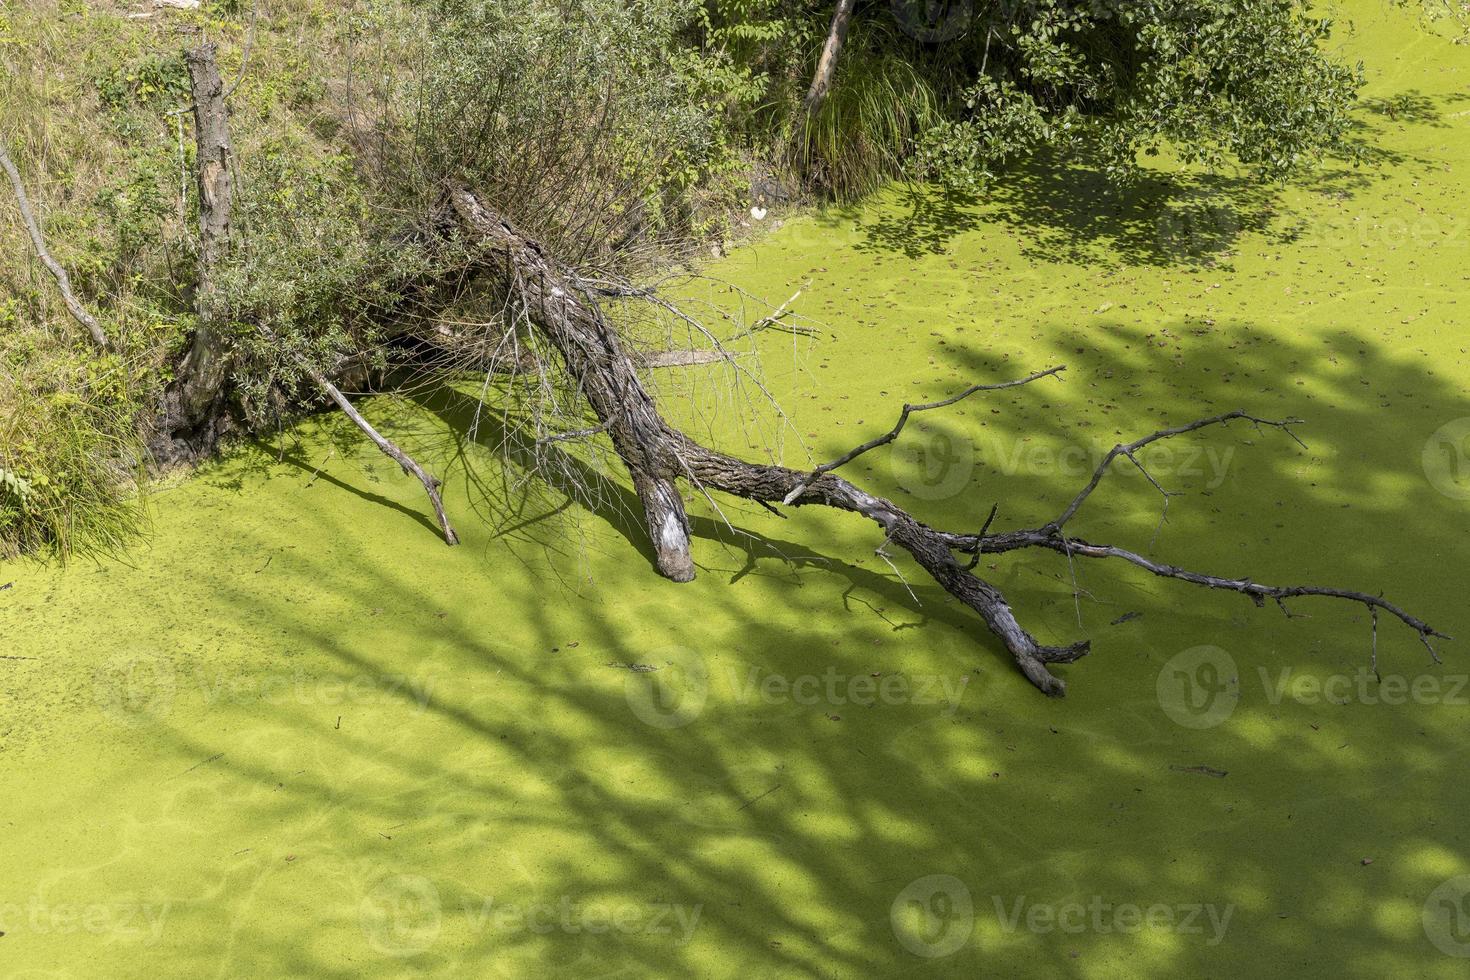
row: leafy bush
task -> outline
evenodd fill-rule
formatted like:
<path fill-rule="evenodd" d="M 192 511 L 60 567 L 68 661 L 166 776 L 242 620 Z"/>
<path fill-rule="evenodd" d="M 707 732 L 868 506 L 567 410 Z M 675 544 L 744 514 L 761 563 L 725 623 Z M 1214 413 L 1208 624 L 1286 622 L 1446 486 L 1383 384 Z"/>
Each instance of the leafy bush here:
<path fill-rule="evenodd" d="M 399 79 L 389 123 L 397 174 L 415 196 L 437 194 L 445 179 L 459 179 L 478 187 L 500 211 L 572 262 L 626 262 L 690 235 L 719 215 L 721 179 L 739 166 L 715 110 L 731 77 L 710 70 L 710 60 L 691 50 L 686 39 L 699 21 L 700 4 L 692 0 L 632 4 L 615 0 L 438 0 L 432 5 L 427 36 L 414 61 L 419 71 Z"/>
<path fill-rule="evenodd" d="M 1349 112 L 1361 82 L 1361 68 L 1339 64 L 1323 52 L 1331 23 L 1310 16 L 1299 0 L 1123 0 L 1077 7 L 1062 0 L 1032 0 L 1002 6 L 978 22 L 969 58 L 980 63 L 973 80 L 961 89 L 950 117 L 925 135 L 919 160 L 924 174 L 971 190 L 986 182 L 1005 162 L 1042 147 L 1071 148 L 1085 140 L 1102 151 L 1110 176 L 1124 182 L 1136 174 L 1140 155 L 1152 155 L 1169 145 L 1184 162 L 1215 169 L 1238 161 L 1262 179 L 1281 179 L 1325 154 L 1352 155 Z"/>

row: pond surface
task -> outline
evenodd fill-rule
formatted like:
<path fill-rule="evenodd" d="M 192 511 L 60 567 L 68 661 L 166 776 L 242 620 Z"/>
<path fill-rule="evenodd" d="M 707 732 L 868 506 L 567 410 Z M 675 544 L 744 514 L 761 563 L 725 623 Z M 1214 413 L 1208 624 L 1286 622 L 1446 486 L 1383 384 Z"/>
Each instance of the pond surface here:
<path fill-rule="evenodd" d="M 1283 612 L 1114 565 L 1015 552 L 982 565 L 1043 642 L 1094 641 L 1059 702 L 1032 690 L 980 625 L 899 555 L 886 562 L 872 526 L 848 515 L 798 511 L 783 520 L 735 501 L 695 502 L 699 580 L 677 587 L 653 573 L 616 469 L 597 477 L 594 509 L 535 494 L 497 534 L 477 519 L 493 454 L 467 437 L 463 404 L 378 400 L 364 407 L 443 475 L 465 546 L 438 544 L 418 486 L 331 417 L 233 457 L 156 496 L 154 535 L 123 561 L 0 568 L 0 864 L 0 975 L 22 977 L 390 976 L 785 977 L 1464 976 L 1470 947 L 1470 780 L 1465 779 L 1470 659 L 1463 642 L 1442 644 L 1443 667 L 1395 620 L 1379 622 L 1374 681 L 1370 616 L 1352 604 L 1302 598 Z M 1448 633 L 1469 637 L 1470 423 L 1470 51 L 1415 31 L 1405 15 L 1364 1 L 1339 12 L 1340 40 L 1371 74 L 1362 132 L 1380 154 L 1378 167 L 1326 172 L 1273 196 L 1218 181 L 1157 180 L 1118 198 L 1083 166 L 1033 166 L 974 208 L 894 194 L 860 211 L 798 218 L 707 270 L 776 305 L 800 289 L 794 308 L 821 323 L 814 338 L 762 332 L 763 378 L 790 415 L 786 459 L 829 459 L 890 426 L 900 405 L 1065 362 L 1065 379 L 972 398 L 849 467 L 848 475 L 939 526 L 975 530 L 998 502 L 997 527 L 1031 526 L 1057 514 L 1112 443 L 1231 408 L 1304 420 L 1299 437 L 1234 424 L 1149 450 L 1143 461 L 1174 497 L 1161 526 L 1159 493 L 1134 471 L 1111 475 L 1075 520 L 1075 532 L 1216 574 L 1381 591 Z M 769 440 L 716 385 L 691 388 L 687 369 L 674 410 L 731 450 L 757 453 Z"/>

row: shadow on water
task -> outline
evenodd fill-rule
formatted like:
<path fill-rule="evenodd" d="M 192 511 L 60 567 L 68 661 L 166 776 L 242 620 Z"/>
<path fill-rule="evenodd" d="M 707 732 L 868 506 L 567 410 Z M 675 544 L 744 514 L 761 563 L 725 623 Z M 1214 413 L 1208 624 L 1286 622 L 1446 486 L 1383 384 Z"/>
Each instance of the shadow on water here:
<path fill-rule="evenodd" d="M 1371 621 L 1353 605 L 1304 599 L 1282 612 L 1100 561 L 1070 566 L 1055 554 L 996 555 L 981 566 L 1043 642 L 1095 641 L 1091 657 L 1064 669 L 1070 697 L 1048 702 L 1024 682 L 986 630 L 899 555 L 886 564 L 873 527 L 857 517 L 801 507 L 782 519 L 732 501 L 691 507 L 700 578 L 682 587 L 658 579 L 624 473 L 568 446 L 541 450 L 537 483 L 522 479 L 529 442 L 468 395 L 418 392 L 412 400 L 373 400 L 367 411 L 444 480 L 466 544 L 442 547 L 419 489 L 338 420 L 315 419 L 296 440 L 205 473 L 212 497 L 157 575 L 129 578 L 126 603 L 150 610 L 135 636 L 85 614 L 73 643 L 166 650 L 179 688 L 171 712 L 107 730 L 117 759 L 87 791 L 118 805 L 100 825 L 124 842 L 118 857 L 72 872 L 89 884 L 125 869 L 127 887 L 174 901 L 161 945 L 127 954 L 170 975 L 744 977 L 1460 976 L 1463 961 L 1440 955 L 1420 925 L 1427 898 L 1444 879 L 1470 869 L 1462 827 L 1470 789 L 1452 763 L 1470 728 L 1466 705 L 1274 697 L 1267 675 L 1359 676 L 1371 651 Z M 1130 469 L 1113 472 L 1075 520 L 1074 532 L 1214 573 L 1384 591 L 1446 632 L 1466 636 L 1464 507 L 1425 471 L 1423 449 L 1441 424 L 1470 416 L 1470 397 L 1425 355 L 1357 328 L 1298 333 L 1222 316 L 1143 328 L 1123 322 L 1038 322 L 1034 356 L 1066 360 L 1066 379 L 984 396 L 913 422 L 896 445 L 856 460 L 843 473 L 936 526 L 974 530 L 998 502 L 997 530 L 1055 517 L 1114 442 L 1231 408 L 1304 419 L 1305 450 L 1280 433 L 1241 425 L 1205 431 L 1140 456 L 1174 498 L 1162 527 L 1158 492 Z M 1158 222 L 1223 194 L 1159 184 L 1118 210 L 1085 174 L 1034 170 L 978 210 L 1036 232 L 1029 255 L 1080 258 L 1097 239 L 1139 265 L 1175 261 Z M 1212 725 L 1179 724 L 1163 705 L 1170 663 L 1201 644 L 1226 652 L 1238 705 Z M 977 217 L 965 202 L 930 201 L 913 221 L 869 224 L 867 249 L 940 252 Z M 1386 677 L 1464 677 L 1463 640 L 1434 669 L 1409 631 L 1381 620 L 1377 664 Z M 1014 374 L 997 355 L 936 340 L 919 357 L 967 379 Z M 1224 258 L 1238 232 L 1275 205 L 1246 194 L 1196 251 Z M 1190 917 L 1188 927 L 1126 927 L 1089 910 L 1126 904 Z M 233 492 L 271 494 L 271 517 L 232 526 L 228 550 L 213 525 L 243 504 Z M 943 874 L 965 889 L 913 894 L 909 884 Z M 1055 922 L 1069 903 L 1088 909 L 1080 932 Z M 1217 936 L 1201 905 L 1231 916 Z M 195 675 L 239 686 L 194 688 Z M 42 877 L 65 879 L 64 855 Z"/>
<path fill-rule="evenodd" d="M 343 682 L 423 670 L 437 682 L 426 700 L 405 689 L 373 707 L 311 712 L 294 703 L 222 706 L 204 723 L 160 730 L 181 759 L 215 759 L 196 792 L 219 794 L 200 819 L 293 829 L 280 846 L 307 855 L 307 879 L 243 858 L 230 891 L 304 903 L 313 913 L 258 934 L 248 907 L 232 918 L 231 966 L 255 975 L 973 976 L 980 969 L 1016 976 L 1318 972 L 1355 976 L 1454 966 L 1425 942 L 1416 917 L 1457 842 L 1467 792 L 1422 745 L 1464 734 L 1463 708 L 1269 702 L 1257 668 L 1348 671 L 1367 658 L 1367 618 L 1352 607 L 1302 603 L 1303 620 L 1096 563 L 1083 571 L 1085 627 L 1078 627 L 1064 561 L 1007 555 L 990 568 L 1026 621 L 1044 633 L 1093 636 L 1097 653 L 1066 671 L 1074 696 L 1046 702 L 1011 672 L 981 626 L 904 567 L 907 584 L 863 554 L 876 543 L 857 519 L 833 537 L 823 517 L 743 515 L 740 535 L 707 516 L 695 520 L 703 578 L 685 587 L 656 580 L 621 475 L 578 470 L 597 490 L 574 504 L 638 561 L 587 598 L 551 600 L 534 580 L 497 575 L 494 594 L 458 553 L 435 575 L 394 566 L 329 510 L 336 550 L 279 559 L 266 584 L 224 576 L 207 584 L 240 620 L 275 623 L 319 672 Z M 1470 415 L 1470 400 L 1416 358 L 1347 331 L 1320 344 L 1233 324 L 1191 338 L 1191 358 L 1224 373 L 1180 381 L 1172 345 L 1123 325 L 1057 341 L 1085 347 L 1065 384 L 1003 393 L 990 412 L 932 420 L 906 437 L 972 446 L 980 467 L 953 492 L 924 494 L 914 511 L 937 525 L 970 525 L 999 497 L 1004 524 L 1054 513 L 1081 481 L 1055 464 L 1061 448 L 1236 407 L 1318 420 L 1301 431 L 1310 449 L 1242 426 L 1199 436 L 1204 445 L 1235 450 L 1216 484 L 1174 503 L 1158 552 L 1209 570 L 1388 590 L 1450 632 L 1464 632 L 1463 600 L 1423 559 L 1445 551 L 1446 502 L 1411 478 L 1403 421 L 1431 410 Z M 1001 907 L 1093 901 L 1233 909 L 1223 943 L 1187 930 L 1006 929 Z M 1154 688 L 1163 662 L 1198 642 L 1228 647 L 1239 668 L 1240 707 L 1227 722 L 1196 731 L 1162 715 Z M 827 674 L 968 680 L 955 701 L 806 702 L 753 694 L 747 679 Z M 951 903 L 927 913 L 920 952 L 938 950 L 951 929 L 974 930 L 968 943 L 943 958 L 911 954 L 896 937 L 889 913 L 908 883 L 929 873 L 954 876 L 972 893 L 973 921 Z M 1143 481 L 1119 476 L 1078 517 L 1078 532 L 1143 548 L 1157 515 L 1157 496 Z M 438 460 L 494 466 L 505 432 L 465 429 L 473 405 L 424 401 L 453 431 Z M 590 907 L 699 910 L 693 932 L 583 928 Z M 1380 667 L 1409 674 L 1425 669 L 1411 634 L 1381 623 Z M 382 615 L 325 617 L 289 600 L 306 589 Z M 572 907 L 573 926 L 496 919 L 494 909 Z M 900 477 L 876 461 L 850 476 L 895 495 Z M 990 368 L 981 354 L 937 348 L 969 373 Z M 1172 490 L 1190 484 L 1177 458 L 1155 472 Z M 218 946 L 203 942 L 178 962 L 216 963 Z M 518 534 L 560 536 L 553 522 L 528 520 Z M 1021 444 L 1047 450 L 1003 462 Z M 179 911 L 212 922 L 204 902 Z M 246 718 L 260 738 L 230 735 Z"/>
<path fill-rule="evenodd" d="M 1238 241 L 1243 234 L 1268 232 L 1283 218 L 1289 225 L 1294 215 L 1280 203 L 1280 189 L 1247 177 L 1225 174 L 1146 171 L 1123 187 L 1110 180 L 1090 152 L 1069 156 L 1044 152 L 1014 166 L 981 196 L 968 195 L 925 186 L 899 187 L 900 205 L 863 225 L 864 251 L 897 252 L 911 258 L 945 252 L 956 238 L 984 222 L 1002 222 L 1017 230 L 1022 254 L 1029 259 L 1085 265 L 1114 264 L 1137 266 L 1211 266 L 1228 262 Z M 1387 127 L 1411 125 L 1445 128 L 1444 110 L 1468 97 L 1433 98 L 1412 90 L 1397 96 L 1364 99 L 1347 141 L 1356 163 L 1331 158 L 1298 185 L 1315 193 L 1345 198 L 1377 179 L 1387 179 L 1386 168 L 1428 162 L 1389 147 L 1383 137 Z M 863 220 L 855 210 L 837 209 L 828 215 L 832 222 Z"/>

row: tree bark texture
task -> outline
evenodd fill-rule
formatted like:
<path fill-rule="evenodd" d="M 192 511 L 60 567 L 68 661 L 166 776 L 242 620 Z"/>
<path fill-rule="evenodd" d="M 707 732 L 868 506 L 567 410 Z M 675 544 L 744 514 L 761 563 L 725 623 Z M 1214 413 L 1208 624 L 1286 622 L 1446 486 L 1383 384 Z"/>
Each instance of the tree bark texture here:
<path fill-rule="evenodd" d="M 645 511 L 659 571 L 680 582 L 694 577 L 687 520 L 675 481 L 683 478 L 704 492 L 719 491 L 767 505 L 822 505 L 854 513 L 873 521 L 885 536 L 879 552 L 891 544 L 903 549 L 948 593 L 974 611 L 1005 647 L 1022 673 L 1046 695 L 1061 696 L 1066 684 L 1050 668 L 1075 661 L 1089 653 L 1088 640 L 1064 646 L 1043 645 L 1022 627 L 1002 592 L 974 572 L 981 554 L 1036 546 L 1072 556 L 1119 558 L 1162 576 L 1244 594 L 1257 603 L 1311 595 L 1343 598 L 1365 605 L 1375 618 L 1382 609 L 1414 629 L 1433 655 L 1428 638 L 1444 635 L 1377 595 L 1312 586 L 1270 587 L 1242 578 L 1228 578 L 1185 571 L 1112 546 L 1088 544 L 1068 537 L 1062 528 L 1090 496 L 1115 458 L 1123 456 L 1143 468 L 1133 453 L 1154 441 L 1233 421 L 1287 429 L 1287 425 L 1233 412 L 1162 431 L 1111 450 L 1091 479 L 1057 519 L 1039 528 L 987 534 L 995 510 L 978 533 L 945 532 L 922 523 L 894 502 L 867 492 L 832 471 L 898 436 L 911 413 L 944 407 L 978 391 L 1027 383 L 1060 373 L 1060 366 L 1011 383 L 973 386 L 949 399 L 924 405 L 906 405 L 894 429 L 831 462 L 807 471 L 745 461 L 700 444 L 665 423 L 597 300 L 607 290 L 586 281 L 485 206 L 469 187 L 451 186 L 448 195 L 449 213 L 436 221 L 441 229 L 454 228 L 470 239 L 482 274 L 498 278 L 509 299 L 560 356 L 574 386 L 593 409 L 630 474 Z"/>

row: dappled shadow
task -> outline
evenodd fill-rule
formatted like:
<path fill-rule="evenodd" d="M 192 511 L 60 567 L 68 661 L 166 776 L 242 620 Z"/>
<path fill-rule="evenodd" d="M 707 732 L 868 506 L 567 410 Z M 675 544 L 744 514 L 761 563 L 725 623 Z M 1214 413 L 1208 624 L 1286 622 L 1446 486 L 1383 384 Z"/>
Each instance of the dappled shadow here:
<path fill-rule="evenodd" d="M 859 222 L 866 237 L 861 250 L 897 252 L 911 258 L 944 253 L 957 237 L 985 222 L 1001 222 L 1018 230 L 1022 255 L 1038 260 L 1082 264 L 1209 266 L 1228 262 L 1241 235 L 1270 231 L 1281 217 L 1289 227 L 1294 216 L 1280 201 L 1280 188 L 1243 175 L 1146 171 L 1124 186 L 1110 180 L 1091 152 L 1068 156 L 1047 151 L 1007 169 L 982 194 L 973 196 L 917 184 L 894 189 L 899 202 L 871 221 L 854 209 L 833 209 L 827 219 L 834 222 Z M 1364 99 L 1354 119 L 1348 141 L 1352 163 L 1332 157 L 1298 183 L 1318 193 L 1344 198 L 1376 179 L 1387 179 L 1385 168 L 1428 162 L 1391 146 L 1383 137 L 1389 125 L 1445 126 L 1445 110 L 1470 96 L 1431 97 L 1413 90 L 1393 96 Z"/>
<path fill-rule="evenodd" d="M 443 547 L 417 484 L 330 417 L 307 420 L 285 449 L 246 449 L 165 498 L 158 540 L 126 575 L 104 566 L 40 577 L 22 568 L 2 607 L 7 648 L 0 689 L 8 789 L 0 806 L 8 902 L 38 896 L 51 907 L 147 900 L 171 909 L 157 940 L 6 926 L 4 955 L 47 965 L 89 955 L 131 975 L 792 977 L 1461 976 L 1463 960 L 1439 953 L 1421 924 L 1431 891 L 1470 866 L 1462 827 L 1470 786 L 1452 774 L 1470 725 L 1470 704 L 1291 695 L 1279 678 L 1360 677 L 1375 649 L 1372 620 L 1355 605 L 1305 598 L 1282 610 L 1148 576 L 1130 566 L 1023 553 L 986 557 L 980 567 L 1044 643 L 1093 639 L 1093 655 L 1065 668 L 1069 698 L 1048 702 L 1019 677 L 986 629 L 897 553 L 888 564 L 870 522 L 818 508 L 785 509 L 785 520 L 737 501 L 690 502 L 700 578 L 677 586 L 656 576 L 626 475 L 571 446 L 557 447 L 534 489 L 519 481 L 528 445 L 467 395 L 417 392 L 413 399 L 364 401 L 364 411 L 445 480 L 465 544 Z M 1228 409 L 1303 419 L 1304 449 L 1282 433 L 1234 424 L 1147 449 L 1139 460 L 1173 497 L 1163 525 L 1159 492 L 1129 466 L 1108 475 L 1071 530 L 1208 572 L 1379 591 L 1451 634 L 1466 635 L 1464 481 L 1435 432 L 1470 413 L 1462 350 L 1415 323 L 1381 268 L 1261 271 L 1262 312 L 1220 313 L 1219 282 L 1183 269 L 1162 286 L 1159 316 L 1107 304 L 1082 321 L 1064 304 L 1031 303 L 1022 338 L 940 330 L 946 311 L 917 285 L 880 325 L 837 317 L 800 417 L 817 459 L 830 459 L 890 424 L 902 397 L 950 394 L 957 379 L 999 380 L 1065 360 L 1065 379 L 984 395 L 913 421 L 900 440 L 842 470 L 935 526 L 975 530 L 998 502 L 997 530 L 1053 518 L 1114 442 Z M 1070 238 L 1116 235 L 1135 262 L 1158 262 L 1145 213 L 1114 215 L 1081 182 L 1071 202 L 1058 189 L 1019 186 L 1009 220 L 1039 222 L 1038 254 L 1079 257 Z M 1218 681 L 1239 703 L 1213 725 L 1184 724 L 1166 708 L 1181 656 L 1204 644 L 1230 658 Z M 1463 640 L 1434 668 L 1409 630 L 1380 621 L 1376 663 L 1385 680 L 1464 679 Z M 1196 912 L 1188 929 L 1091 918 L 1076 932 L 1054 922 L 1063 904 L 1229 910 L 1221 936 Z M 1337 329 L 1293 318 L 1284 298 L 1308 276 L 1328 277 L 1351 322 Z M 969 325 L 986 272 L 935 263 L 903 274 L 956 285 Z M 850 311 L 889 301 L 896 284 L 852 265 Z M 925 255 L 964 229 L 964 210 L 938 211 L 913 240 Z M 971 919 L 953 891 L 905 893 L 929 874 L 951 876 L 974 901 Z M 1464 294 L 1414 281 L 1424 304 L 1463 301 Z M 724 449 L 742 444 L 728 410 L 714 433 Z M 121 693 L 96 662 L 128 667 Z"/>
<path fill-rule="evenodd" d="M 1240 234 L 1267 228 L 1273 215 L 1273 190 L 1243 178 L 1144 175 L 1126 187 L 1116 186 L 1098 167 L 1049 156 L 1017 166 L 998 178 L 983 197 L 970 197 L 930 187 L 905 187 L 899 205 L 865 226 L 866 249 L 897 251 L 911 258 L 945 252 L 953 240 L 982 222 L 1003 222 L 1021 232 L 1021 253 L 1036 260 L 1094 264 L 1158 265 L 1212 264 L 1227 256 Z"/>
<path fill-rule="evenodd" d="M 982 626 L 896 557 L 897 572 L 871 555 L 875 534 L 861 519 L 800 509 L 784 522 L 760 510 L 695 515 L 701 579 L 684 587 L 662 581 L 634 551 L 621 474 L 596 472 L 579 531 L 596 545 L 575 554 L 547 546 L 577 597 L 499 560 L 509 543 L 468 527 L 465 548 L 439 548 L 429 531 L 378 537 L 361 525 L 377 507 L 351 487 L 362 452 L 315 485 L 316 500 L 276 495 L 282 524 L 242 527 L 244 551 L 276 559 L 255 576 L 197 557 L 190 574 L 249 655 L 237 663 L 205 647 L 176 661 L 181 679 L 219 671 L 244 680 L 244 693 L 199 703 L 185 683 L 170 714 L 119 735 L 164 747 L 175 764 L 137 826 L 176 821 L 181 845 L 215 841 L 191 890 L 176 891 L 169 964 L 193 972 L 272 975 L 974 976 L 1095 976 L 1122 959 L 1151 976 L 1263 971 L 1328 949 L 1345 976 L 1379 976 L 1387 963 L 1445 972 L 1412 917 L 1438 880 L 1466 793 L 1423 748 L 1426 733 L 1445 745 L 1465 728 L 1463 707 L 1272 702 L 1257 671 L 1348 672 L 1367 662 L 1368 624 L 1360 610 L 1323 601 L 1295 607 L 1307 620 L 1096 563 L 1080 568 L 1081 626 L 1065 561 L 1049 555 L 993 557 L 981 571 L 1007 589 L 1023 620 L 1051 640 L 1092 636 L 1096 653 L 1066 670 L 1073 696 L 1048 702 L 1016 676 Z M 1458 589 L 1424 565 L 1453 510 L 1397 448 L 1434 417 L 1470 413 L 1470 401 L 1422 360 L 1347 330 L 1325 344 L 1265 333 L 1251 324 L 1176 325 L 1161 334 L 1117 322 L 1086 333 L 1053 324 L 1053 342 L 1074 348 L 1067 381 L 986 396 L 985 409 L 923 420 L 899 444 L 969 446 L 970 478 L 914 484 L 888 460 L 864 459 L 849 475 L 939 525 L 972 526 L 999 499 L 1005 526 L 1045 519 L 1086 477 L 1066 452 L 1241 405 L 1269 415 L 1306 415 L 1306 452 L 1280 434 L 1242 427 L 1197 434 L 1189 443 L 1229 453 L 1219 472 L 1177 453 L 1141 456 L 1176 498 L 1156 549 L 1171 560 L 1270 581 L 1321 580 L 1389 592 L 1453 633 L 1465 627 Z M 1004 909 L 1094 900 L 1233 910 L 1221 943 L 1205 931 L 1006 929 Z M 1238 668 L 1239 709 L 1218 727 L 1196 730 L 1172 723 L 1154 693 L 1163 664 L 1199 642 L 1227 649 Z M 911 881 L 931 873 L 954 876 L 974 898 L 973 938 L 938 960 L 913 954 L 896 937 L 889 912 Z M 1158 494 L 1139 477 L 1116 473 L 1078 518 L 1078 532 L 1144 548 L 1156 523 Z M 778 683 L 825 677 L 906 679 L 903 698 L 800 700 Z M 501 433 L 413 442 L 458 485 L 457 466 L 494 467 Z M 1404 630 L 1380 625 L 1380 669 L 1423 674 L 1423 653 Z M 986 353 L 934 346 L 966 374 L 999 371 Z M 289 549 L 297 510 L 320 528 L 321 548 Z M 623 910 L 633 927 L 587 930 L 588 909 Z M 302 694 L 258 696 L 285 672 L 308 679 Z M 552 909 L 544 929 L 496 910 Z M 421 504 L 407 480 L 384 489 L 407 507 Z M 440 419 L 464 421 L 463 404 L 427 402 Z M 531 521 L 518 534 L 562 536 L 566 529 Z M 329 702 L 312 693 L 327 681 L 348 694 Z M 312 913 L 292 918 L 267 909 L 304 903 Z M 699 917 L 685 939 L 672 910 Z M 1412 786 L 1412 808 L 1390 804 Z M 290 652 L 274 663 L 261 642 Z"/>

